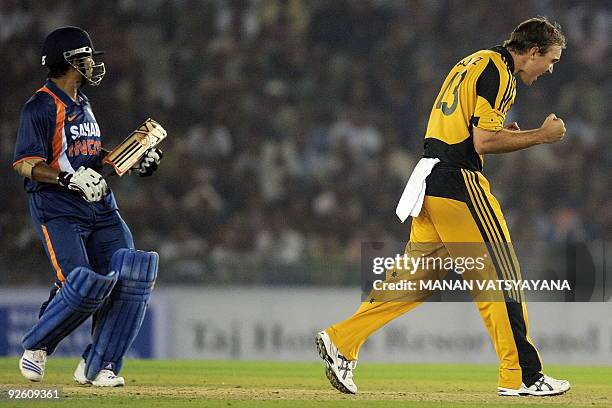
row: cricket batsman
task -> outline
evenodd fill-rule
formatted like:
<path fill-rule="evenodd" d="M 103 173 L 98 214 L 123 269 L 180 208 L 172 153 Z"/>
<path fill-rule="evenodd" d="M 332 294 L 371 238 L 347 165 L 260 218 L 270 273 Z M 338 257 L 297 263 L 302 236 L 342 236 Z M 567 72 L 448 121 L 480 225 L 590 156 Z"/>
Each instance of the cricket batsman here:
<path fill-rule="evenodd" d="M 551 144 L 562 140 L 566 130 L 563 120 L 552 114 L 548 115 L 538 129 L 520 130 L 516 122 L 504 127 L 505 116 L 515 100 L 517 75 L 526 86 L 532 85 L 542 74 L 551 74 L 565 47 L 565 38 L 559 25 L 541 17 L 525 20 L 515 28 L 503 45 L 475 52 L 459 61 L 449 72 L 433 105 L 425 137 L 423 157 L 416 166 L 398 205 L 397 213 L 402 221 L 412 215 L 410 240 L 406 248 L 407 256 L 417 257 L 422 254 L 415 249 L 425 244 L 438 247 L 431 251 L 442 257 L 458 257 L 454 243 L 480 243 L 488 252 L 490 273 L 498 279 L 522 280 L 521 273 L 499 203 L 491 193 L 489 183 L 482 172 L 484 155 L 517 151 L 541 144 Z M 502 396 L 546 396 L 562 394 L 570 389 L 569 381 L 555 379 L 543 374 L 540 356 L 529 336 L 527 309 L 521 291 L 504 291 L 501 301 L 474 300 L 494 347 L 500 364 L 497 392 Z M 370 335 L 390 321 L 411 310 L 426 300 L 428 292 L 419 298 L 398 300 L 381 299 L 378 294 L 372 294 L 351 317 L 316 334 L 316 344 L 319 355 L 325 362 L 326 374 L 332 385 L 343 393 L 354 394 L 358 391 L 352 377 L 360 348 Z M 416 276 L 426 276 L 434 271 L 421 271 Z"/>
<path fill-rule="evenodd" d="M 60 342 L 92 315 L 93 319 L 92 339 L 74 373 L 74 380 L 79 383 L 103 387 L 124 386 L 124 378 L 118 376 L 126 353 L 139 331 L 157 274 L 158 254 L 135 250 L 132 234 L 120 215 L 115 199 L 102 175 L 102 159 L 107 152 L 102 149 L 102 133 L 82 88 L 86 85 L 98 86 L 105 75 L 105 65 L 93 59 L 103 51 L 96 51 L 87 32 L 77 27 L 61 27 L 50 33 L 45 40 L 42 49 L 42 65 L 48 68 L 48 80 L 27 102 L 22 111 L 15 149 L 13 169 L 23 177 L 32 219 L 55 273 L 55 284 L 47 301 L 42 304 L 38 322 L 23 336 L 22 345 L 25 350 L 19 364 L 20 371 L 29 381 L 41 381 L 45 372 L 46 361 Z M 157 168 L 162 156 L 160 150 L 151 147 L 133 169 L 141 176 L 150 176 Z"/>

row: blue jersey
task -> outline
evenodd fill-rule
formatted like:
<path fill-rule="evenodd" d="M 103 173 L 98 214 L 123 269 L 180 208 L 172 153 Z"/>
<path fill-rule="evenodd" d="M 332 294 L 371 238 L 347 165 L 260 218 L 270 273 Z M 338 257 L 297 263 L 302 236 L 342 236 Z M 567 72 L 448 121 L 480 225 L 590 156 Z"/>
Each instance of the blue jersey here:
<path fill-rule="evenodd" d="M 14 165 L 29 158 L 41 158 L 50 166 L 61 171 L 72 172 L 82 166 L 101 172 L 102 166 L 100 155 L 102 144 L 100 128 L 91 109 L 89 100 L 81 90 L 77 90 L 77 101 L 73 100 L 52 81 L 48 81 L 25 105 L 22 112 L 15 148 Z M 39 182 L 26 178 L 24 184 L 25 189 L 28 193 L 41 192 L 53 192 L 74 194 L 51 184 Z M 94 207 L 103 207 L 107 210 L 117 208 L 111 193 Z M 80 206 L 89 204 L 84 200 L 75 200 Z"/>

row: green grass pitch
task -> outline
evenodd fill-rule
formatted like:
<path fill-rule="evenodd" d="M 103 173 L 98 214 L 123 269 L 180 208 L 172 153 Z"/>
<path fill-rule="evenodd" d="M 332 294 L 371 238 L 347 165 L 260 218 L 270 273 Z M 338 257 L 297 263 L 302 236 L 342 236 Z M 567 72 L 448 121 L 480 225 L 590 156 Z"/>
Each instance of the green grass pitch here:
<path fill-rule="evenodd" d="M 550 366 L 545 369 L 551 376 L 570 379 L 573 388 L 565 395 L 556 397 L 497 397 L 496 392 L 497 367 L 492 365 L 469 365 L 381 364 L 362 362 L 355 371 L 355 379 L 361 393 L 354 396 L 343 395 L 333 390 L 324 375 L 322 363 L 208 361 L 128 360 L 122 374 L 127 380 L 124 388 L 102 389 L 89 386 L 75 386 L 71 376 L 78 359 L 49 359 L 45 381 L 32 385 L 22 378 L 17 368 L 18 358 L 0 358 L 0 389 L 20 387 L 62 387 L 64 396 L 60 401 L 42 402 L 0 400 L 0 407 L 66 407 L 85 408 L 101 406 L 110 407 L 292 407 L 366 407 L 370 408 L 413 407 L 524 407 L 532 406 L 575 407 L 612 407 L 612 367 Z"/>

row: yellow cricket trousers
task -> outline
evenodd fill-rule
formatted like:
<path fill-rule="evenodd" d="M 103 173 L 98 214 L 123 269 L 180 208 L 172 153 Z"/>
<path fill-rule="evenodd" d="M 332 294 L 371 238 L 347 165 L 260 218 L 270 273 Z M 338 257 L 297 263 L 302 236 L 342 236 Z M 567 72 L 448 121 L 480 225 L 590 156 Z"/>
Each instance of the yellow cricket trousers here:
<path fill-rule="evenodd" d="M 419 246 L 439 244 L 433 252 L 437 256 L 455 256 L 452 243 L 478 242 L 489 252 L 491 273 L 499 279 L 521 279 L 521 272 L 512 247 L 508 230 L 499 203 L 491 193 L 489 183 L 480 172 L 445 166 L 438 164 L 428 178 L 425 201 L 420 215 L 412 221 L 410 239 L 405 252 L 408 256 L 420 256 Z M 528 316 L 522 293 L 510 290 L 502 296 L 500 301 L 475 301 L 497 354 L 500 366 L 498 386 L 517 389 L 523 381 L 529 386 L 539 378 L 542 365 L 539 355 L 528 334 Z M 397 317 L 411 310 L 426 300 L 430 293 L 423 293 L 421 297 L 413 297 L 409 300 L 395 301 L 387 299 L 376 302 L 377 294 L 372 294 L 351 317 L 325 329 L 345 357 L 350 360 L 357 359 L 360 347 L 372 333 Z M 414 278 L 422 278 L 424 273 L 432 275 L 432 271 L 419 271 Z"/>

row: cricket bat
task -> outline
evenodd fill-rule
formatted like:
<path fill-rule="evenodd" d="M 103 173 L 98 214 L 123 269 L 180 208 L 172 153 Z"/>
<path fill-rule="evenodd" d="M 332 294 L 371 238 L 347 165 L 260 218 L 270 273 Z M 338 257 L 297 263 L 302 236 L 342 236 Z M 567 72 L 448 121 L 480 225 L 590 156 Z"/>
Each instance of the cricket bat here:
<path fill-rule="evenodd" d="M 158 145 L 167 136 L 167 132 L 159 123 L 149 117 L 145 122 L 134 131 L 122 142 L 106 155 L 102 161 L 102 163 L 112 166 L 103 171 L 103 175 L 106 176 L 116 173 L 117 175 L 122 176 L 138 163 L 147 150 Z"/>

